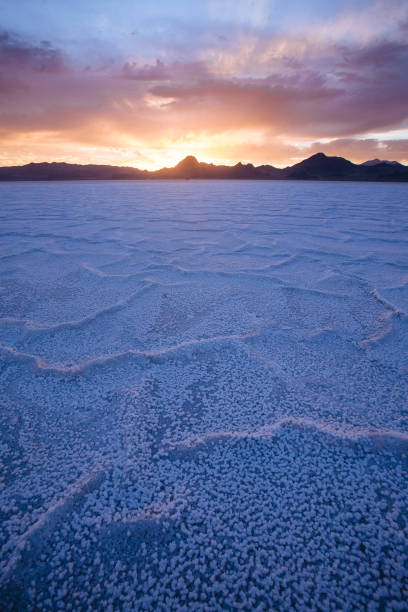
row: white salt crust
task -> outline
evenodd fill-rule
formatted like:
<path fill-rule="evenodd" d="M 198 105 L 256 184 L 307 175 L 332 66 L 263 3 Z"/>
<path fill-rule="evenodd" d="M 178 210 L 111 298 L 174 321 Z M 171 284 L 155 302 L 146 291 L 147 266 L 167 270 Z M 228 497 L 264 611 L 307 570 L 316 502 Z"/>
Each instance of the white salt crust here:
<path fill-rule="evenodd" d="M 1 184 L 2 220 L 0 235 L 0 518 L 0 609 L 26 610 L 406 610 L 408 598 L 408 445 L 407 358 L 408 260 L 407 256 L 408 194 L 405 185 L 204 181 L 154 182 Z"/>

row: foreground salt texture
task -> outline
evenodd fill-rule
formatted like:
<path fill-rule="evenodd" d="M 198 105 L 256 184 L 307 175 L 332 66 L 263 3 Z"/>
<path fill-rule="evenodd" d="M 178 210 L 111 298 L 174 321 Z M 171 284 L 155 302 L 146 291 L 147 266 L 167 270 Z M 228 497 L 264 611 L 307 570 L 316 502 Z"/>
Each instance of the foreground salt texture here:
<path fill-rule="evenodd" d="M 1 490 L 0 581 L 2 609 L 31 610 L 270 610 L 407 610 L 408 592 L 408 403 L 408 324 L 408 188 L 404 185 L 174 181 L 158 183 L 1 184 L 1 260 L 0 364 L 1 388 Z"/>

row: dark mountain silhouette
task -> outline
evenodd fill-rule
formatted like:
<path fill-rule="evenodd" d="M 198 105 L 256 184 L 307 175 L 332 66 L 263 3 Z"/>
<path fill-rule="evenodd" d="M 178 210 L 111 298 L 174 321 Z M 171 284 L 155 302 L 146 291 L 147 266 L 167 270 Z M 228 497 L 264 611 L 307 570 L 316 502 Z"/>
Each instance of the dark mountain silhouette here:
<path fill-rule="evenodd" d="M 283 171 L 271 166 L 261 166 L 256 168 L 251 164 L 243 164 L 240 162 L 233 166 L 217 165 L 200 162 L 193 156 L 188 156 L 173 168 L 166 168 L 153 172 L 149 173 L 152 178 L 180 178 L 211 179 L 250 179 L 275 178 L 280 178 Z"/>
<path fill-rule="evenodd" d="M 54 162 L 50 163 L 44 162 L 42 163 L 32 163 L 22 166 L 0 167 L 0 180 L 99 180 L 122 179 L 134 179 L 145 178 L 146 174 L 145 172 L 132 167 L 120 167 L 105 165 L 89 165 L 71 164 L 63 162 Z"/>
<path fill-rule="evenodd" d="M 283 169 L 268 165 L 255 166 L 250 163 L 244 165 L 240 162 L 233 166 L 217 165 L 200 162 L 193 156 L 188 156 L 172 168 L 165 168 L 155 171 L 140 170 L 136 168 L 104 165 L 84 165 L 54 162 L 50 163 L 32 163 L 22 166 L 0 167 L 0 181 L 55 180 L 107 180 L 182 179 L 237 179 L 260 180 L 330 180 L 379 181 L 408 181 L 408 167 L 396 162 L 373 160 L 377 163 L 355 164 L 341 157 L 330 157 L 322 153 L 318 153 L 298 163 Z"/>
<path fill-rule="evenodd" d="M 375 166 L 379 164 L 386 164 L 396 166 L 402 166 L 402 164 L 401 163 L 397 161 L 381 160 L 377 158 L 361 163 L 362 166 Z"/>
<path fill-rule="evenodd" d="M 296 179 L 332 180 L 336 180 L 353 177 L 355 166 L 352 162 L 340 157 L 329 157 L 322 153 L 318 153 L 289 168 L 287 178 Z"/>

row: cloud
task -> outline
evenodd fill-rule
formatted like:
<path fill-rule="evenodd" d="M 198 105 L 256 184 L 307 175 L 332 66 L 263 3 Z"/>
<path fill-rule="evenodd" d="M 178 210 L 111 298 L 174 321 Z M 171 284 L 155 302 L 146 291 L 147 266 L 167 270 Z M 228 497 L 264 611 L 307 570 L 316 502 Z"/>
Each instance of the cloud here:
<path fill-rule="evenodd" d="M 8 32 L 0 32 L 0 66 L 2 69 L 18 71 L 22 70 L 38 72 L 44 72 L 52 74 L 61 72 L 65 70 L 65 65 L 63 55 L 60 51 L 56 49 L 47 41 L 43 41 L 38 45 L 31 44 Z"/>
<path fill-rule="evenodd" d="M 344 68 L 360 69 L 370 69 L 375 67 L 378 70 L 390 69 L 394 70 L 402 65 L 408 66 L 408 45 L 406 42 L 392 41 L 381 41 L 368 46 L 357 48 L 349 48 L 343 47 L 341 50 L 344 60 L 337 65 Z"/>
<path fill-rule="evenodd" d="M 156 59 L 156 63 L 152 65 L 147 64 L 140 66 L 134 62 L 126 62 L 121 72 L 121 77 L 132 80 L 149 81 L 154 81 L 167 80 L 170 75 L 168 69 L 162 61 Z"/>
<path fill-rule="evenodd" d="M 188 62 L 175 61 L 167 64 L 157 58 L 155 63 L 141 65 L 136 62 L 126 62 L 118 75 L 120 78 L 138 81 L 152 82 L 161 81 L 176 81 L 180 80 L 184 82 L 190 79 L 196 79 L 200 76 L 204 77 L 208 75 L 208 70 L 205 62 L 199 61 L 186 61 Z"/>
<path fill-rule="evenodd" d="M 406 0 L 376 0 L 368 4 L 363 2 L 354 2 L 351 9 L 340 11 L 332 18 L 327 19 L 323 22 L 317 21 L 310 30 L 310 34 L 314 39 L 339 43 L 346 41 L 349 44 L 369 45 L 378 40 L 383 39 L 404 40 L 403 28 L 408 19 L 408 6 Z"/>
<path fill-rule="evenodd" d="M 220 151 L 228 161 L 249 160 L 245 150 L 250 151 L 254 162 L 288 163 L 314 149 L 310 144 L 302 146 L 302 141 L 317 143 L 330 140 L 325 150 L 363 161 L 369 157 L 379 157 L 378 146 L 390 156 L 406 159 L 405 145 L 380 144 L 364 135 L 400 128 L 408 123 L 408 42 L 399 35 L 402 26 L 398 22 L 395 36 L 372 38 L 367 42 L 341 42 L 321 38 L 314 42 L 306 31 L 296 36 L 262 32 L 242 26 L 239 37 L 218 40 L 188 57 L 151 60 L 119 56 L 85 69 L 51 43 L 27 41 L 9 32 L 0 33 L 0 134 L 13 162 L 17 147 L 11 145 L 24 139 L 33 143 L 33 150 L 39 150 L 41 138 L 47 138 L 47 156 L 54 149 L 57 153 L 69 143 L 78 150 L 78 161 L 91 161 L 89 152 L 99 147 L 105 151 L 135 148 L 143 158 L 143 151 L 156 151 L 192 145 L 221 162 Z"/>
<path fill-rule="evenodd" d="M 326 86 L 319 74 L 306 71 L 296 79 L 291 76 L 284 78 L 281 74 L 263 79 L 207 79 L 185 84 L 158 85 L 150 90 L 155 96 L 175 99 L 168 106 L 169 116 L 183 123 L 186 128 L 191 130 L 198 124 L 210 130 L 219 130 L 246 127 L 263 127 L 272 131 L 276 134 L 304 131 L 307 119 L 308 131 L 316 121 L 321 122 L 321 113 L 319 107 L 332 104 L 337 97 L 342 95 L 341 90 Z"/>

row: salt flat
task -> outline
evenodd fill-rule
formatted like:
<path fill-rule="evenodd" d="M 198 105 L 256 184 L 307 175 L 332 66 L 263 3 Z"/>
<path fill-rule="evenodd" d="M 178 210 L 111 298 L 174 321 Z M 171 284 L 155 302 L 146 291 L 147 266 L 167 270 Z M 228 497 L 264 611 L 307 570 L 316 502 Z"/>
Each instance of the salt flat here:
<path fill-rule="evenodd" d="M 0 269 L 1 483 L 0 578 L 2 607 L 8 610 L 238 610 L 406 610 L 408 598 L 408 323 L 408 189 L 407 185 L 306 182 L 190 181 L 14 183 L 0 185 Z"/>

